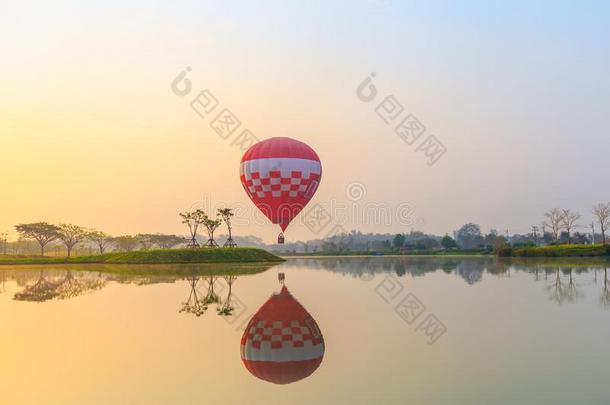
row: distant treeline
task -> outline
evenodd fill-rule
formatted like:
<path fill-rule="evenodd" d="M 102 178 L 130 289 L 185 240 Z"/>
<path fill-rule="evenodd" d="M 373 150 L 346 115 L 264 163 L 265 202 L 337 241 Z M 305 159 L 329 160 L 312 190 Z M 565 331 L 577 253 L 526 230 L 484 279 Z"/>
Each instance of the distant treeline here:
<path fill-rule="evenodd" d="M 294 242 L 286 241 L 285 245 L 267 244 L 258 236 L 233 236 L 231 225 L 232 210 L 228 208 L 218 209 L 214 218 L 199 210 L 181 213 L 182 222 L 189 230 L 189 236 L 156 233 L 118 236 L 111 236 L 100 231 L 69 224 L 52 225 L 45 222 L 30 224 L 20 224 L 15 227 L 20 235 L 19 241 L 8 242 L 5 235 L 0 234 L 0 253 L 22 255 L 37 253 L 44 254 L 48 244 L 47 253 L 58 255 L 69 254 L 76 248 L 80 254 L 101 254 L 107 251 L 131 251 L 139 249 L 189 247 L 218 247 L 213 232 L 224 222 L 229 234 L 217 237 L 225 241 L 224 247 L 242 246 L 262 248 L 280 254 L 314 253 L 339 254 L 350 252 L 389 252 L 396 253 L 419 252 L 433 253 L 438 252 L 475 251 L 481 253 L 497 253 L 508 248 L 522 248 L 555 245 L 579 245 L 606 244 L 605 232 L 610 224 L 610 203 L 602 203 L 591 207 L 595 222 L 585 226 L 579 223 L 581 215 L 577 212 L 566 209 L 554 208 L 544 213 L 544 220 L 540 226 L 532 226 L 530 232 L 510 234 L 507 229 L 503 235 L 493 229 L 483 235 L 480 225 L 472 223 L 465 224 L 450 235 L 437 235 L 411 230 L 407 233 L 364 233 L 357 231 L 336 234 L 329 237 Z M 197 232 L 199 225 L 207 231 L 207 238 L 201 239 Z"/>

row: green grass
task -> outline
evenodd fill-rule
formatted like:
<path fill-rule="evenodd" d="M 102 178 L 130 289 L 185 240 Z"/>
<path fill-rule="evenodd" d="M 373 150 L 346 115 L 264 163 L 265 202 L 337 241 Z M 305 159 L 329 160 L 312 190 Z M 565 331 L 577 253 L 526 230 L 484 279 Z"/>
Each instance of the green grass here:
<path fill-rule="evenodd" d="M 498 253 L 499 256 L 508 257 L 593 257 L 610 256 L 610 245 L 604 245 L 599 244 L 595 245 L 553 245 L 537 247 L 520 247 L 516 248 L 508 247 L 501 249 Z"/>
<path fill-rule="evenodd" d="M 165 264 L 225 263 L 271 263 L 284 261 L 283 259 L 264 250 L 251 248 L 218 248 L 214 249 L 207 248 L 203 249 L 166 249 L 124 252 L 116 252 L 100 255 L 68 257 L 24 256 L 0 256 L 0 265 L 22 265 L 45 264 Z"/>

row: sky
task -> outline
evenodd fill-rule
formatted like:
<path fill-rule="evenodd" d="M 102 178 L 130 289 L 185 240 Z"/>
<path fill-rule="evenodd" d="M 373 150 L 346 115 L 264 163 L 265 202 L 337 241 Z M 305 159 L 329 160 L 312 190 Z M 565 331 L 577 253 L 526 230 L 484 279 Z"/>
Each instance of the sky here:
<path fill-rule="evenodd" d="M 74 223 L 116 235 L 154 232 L 186 233 L 177 213 L 200 205 L 210 210 L 225 204 L 239 210 L 235 233 L 273 240 L 279 229 L 259 216 L 239 183 L 239 162 L 244 151 L 232 143 L 237 133 L 223 140 L 210 126 L 211 117 L 199 117 L 189 103 L 206 88 L 219 102 L 219 108 L 228 108 L 257 139 L 285 135 L 303 141 L 316 150 L 324 166 L 321 185 L 311 203 L 329 212 L 333 225 L 317 230 L 296 219 L 287 231 L 287 240 L 321 238 L 334 226 L 366 232 L 408 232 L 411 228 L 439 234 L 450 233 L 467 221 L 503 231 L 524 233 L 541 223 L 544 211 L 555 206 L 581 211 L 583 227 L 592 221 L 591 205 L 610 200 L 607 184 L 610 99 L 610 4 L 601 2 L 496 2 L 300 1 L 170 2 L 136 1 L 0 1 L 0 230 L 14 234 L 14 224 L 44 220 L 55 223 Z M 412 113 L 427 131 L 411 146 L 393 132 L 397 122 Z M 388 95 L 404 106 L 401 115 L 387 125 L 375 111 Z M 432 165 L 417 144 L 432 134 L 447 151 Z M 367 103 L 357 96 L 357 87 L 373 72 L 377 98 Z M 172 81 L 188 67 L 192 91 L 181 97 L 172 90 Z"/>

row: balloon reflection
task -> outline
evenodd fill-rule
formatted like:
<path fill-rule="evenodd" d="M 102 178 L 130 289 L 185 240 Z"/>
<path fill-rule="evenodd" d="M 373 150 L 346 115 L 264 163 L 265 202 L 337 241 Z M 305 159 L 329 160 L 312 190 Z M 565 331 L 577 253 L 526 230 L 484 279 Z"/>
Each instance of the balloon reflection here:
<path fill-rule="evenodd" d="M 283 283 L 283 277 L 280 277 L 281 291 L 272 295 L 251 318 L 241 339 L 240 346 L 240 352 L 243 363 L 250 373 L 259 379 L 276 384 L 290 384 L 310 376 L 321 364 L 325 350 L 325 343 L 321 332 L 315 320 L 308 312 L 292 295 Z"/>

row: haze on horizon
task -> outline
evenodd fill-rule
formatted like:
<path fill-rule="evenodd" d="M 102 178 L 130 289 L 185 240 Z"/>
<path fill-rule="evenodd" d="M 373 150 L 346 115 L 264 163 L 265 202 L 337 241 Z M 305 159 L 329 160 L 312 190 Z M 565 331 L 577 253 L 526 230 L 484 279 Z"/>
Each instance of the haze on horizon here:
<path fill-rule="evenodd" d="M 115 235 L 155 232 L 185 233 L 177 213 L 206 202 L 254 210 L 238 179 L 241 150 L 217 135 L 189 105 L 193 97 L 178 97 L 170 90 L 173 79 L 189 65 L 193 94 L 206 88 L 257 137 L 287 136 L 302 140 L 318 151 L 324 170 L 321 185 L 311 204 L 346 204 L 344 228 L 372 232 L 405 232 L 411 228 L 443 235 L 470 221 L 483 227 L 524 233 L 541 222 L 544 210 L 557 206 L 581 212 L 583 225 L 591 222 L 591 205 L 610 200 L 607 184 L 610 137 L 610 4 L 602 2 L 514 2 L 510 4 L 376 1 L 306 2 L 180 2 L 108 1 L 0 2 L 1 91 L 0 98 L 0 231 L 13 231 L 16 223 L 40 221 L 67 222 L 98 228 Z M 375 113 L 378 100 L 391 94 L 448 148 L 436 165 L 428 166 L 423 155 L 401 140 Z M 395 220 L 389 225 L 349 221 L 350 213 L 367 205 L 384 204 L 394 210 L 405 204 L 414 209 L 412 227 Z M 373 71 L 379 95 L 374 103 L 363 103 L 356 95 L 356 87 Z M 235 226 L 236 235 L 256 234 L 271 242 L 278 233 L 276 225 L 258 224 Z M 287 230 L 288 241 L 318 237 L 298 221 Z M 356 203 L 345 192 L 356 182 L 366 191 Z"/>

